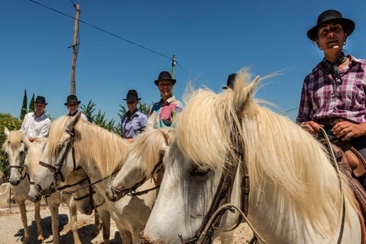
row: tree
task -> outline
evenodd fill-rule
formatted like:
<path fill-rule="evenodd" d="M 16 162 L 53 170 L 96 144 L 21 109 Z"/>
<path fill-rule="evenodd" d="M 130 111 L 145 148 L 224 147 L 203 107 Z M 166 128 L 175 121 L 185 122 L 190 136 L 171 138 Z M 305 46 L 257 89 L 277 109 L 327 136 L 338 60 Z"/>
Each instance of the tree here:
<path fill-rule="evenodd" d="M 86 116 L 89 122 L 93 123 L 94 121 L 94 117 L 93 113 L 94 113 L 96 104 L 90 100 L 86 106 L 82 104 L 80 107 L 80 109 Z"/>
<path fill-rule="evenodd" d="M 20 118 L 22 121 L 24 117 L 27 113 L 27 94 L 25 89 L 24 94 L 22 108 L 20 114 Z"/>
<path fill-rule="evenodd" d="M 35 110 L 34 102 L 35 98 L 34 97 L 34 92 L 31 99 L 31 100 L 29 104 L 29 110 L 27 111 L 32 112 L 36 111 Z"/>

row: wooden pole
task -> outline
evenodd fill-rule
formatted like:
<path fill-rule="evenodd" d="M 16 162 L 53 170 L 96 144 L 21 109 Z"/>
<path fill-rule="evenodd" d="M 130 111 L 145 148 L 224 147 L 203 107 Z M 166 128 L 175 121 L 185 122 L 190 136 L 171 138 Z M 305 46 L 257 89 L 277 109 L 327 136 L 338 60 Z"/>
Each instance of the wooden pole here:
<path fill-rule="evenodd" d="M 78 39 L 79 22 L 80 12 L 80 7 L 79 5 L 75 5 L 76 12 L 75 19 L 74 32 L 73 47 L 72 66 L 71 79 L 70 90 L 70 94 L 75 95 L 76 93 L 75 75 L 76 71 L 76 66 L 77 54 L 78 46 L 79 44 L 77 43 Z"/>

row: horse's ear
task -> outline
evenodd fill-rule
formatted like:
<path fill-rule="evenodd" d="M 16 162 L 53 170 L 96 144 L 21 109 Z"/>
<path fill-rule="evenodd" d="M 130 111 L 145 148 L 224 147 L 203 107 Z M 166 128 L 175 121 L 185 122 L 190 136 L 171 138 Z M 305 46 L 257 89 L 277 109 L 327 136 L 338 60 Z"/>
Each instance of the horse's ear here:
<path fill-rule="evenodd" d="M 7 136 L 11 133 L 10 132 L 8 128 L 4 126 L 4 132 L 7 137 L 9 137 Z"/>
<path fill-rule="evenodd" d="M 78 122 L 79 121 L 81 116 L 81 112 L 78 112 L 78 114 L 72 117 L 67 121 L 66 126 L 66 127 L 68 131 L 72 131 L 73 128 L 74 130 L 74 127 Z"/>
<path fill-rule="evenodd" d="M 75 115 L 74 127 L 76 125 L 80 118 L 82 113 L 80 110 L 76 116 Z"/>
<path fill-rule="evenodd" d="M 257 76 L 252 82 L 246 85 L 244 84 L 247 82 L 236 82 L 233 89 L 234 91 L 234 97 L 233 101 L 234 101 L 233 105 L 236 112 L 236 113 L 240 113 L 250 102 L 253 98 L 255 91 L 256 88 L 258 84 L 262 79 L 261 80 L 259 76 Z M 239 80 L 243 80 L 246 81 L 250 78 L 248 73 L 243 72 L 245 73 L 240 73 L 238 74 L 239 78 Z"/>
<path fill-rule="evenodd" d="M 154 128 L 156 123 L 157 117 L 157 113 L 154 111 L 149 117 L 147 123 L 146 129 L 147 127 L 147 129 Z"/>
<path fill-rule="evenodd" d="M 31 143 L 26 135 L 27 134 L 23 132 L 22 135 L 22 140 L 26 148 L 30 148 L 30 145 L 31 147 L 32 141 Z"/>

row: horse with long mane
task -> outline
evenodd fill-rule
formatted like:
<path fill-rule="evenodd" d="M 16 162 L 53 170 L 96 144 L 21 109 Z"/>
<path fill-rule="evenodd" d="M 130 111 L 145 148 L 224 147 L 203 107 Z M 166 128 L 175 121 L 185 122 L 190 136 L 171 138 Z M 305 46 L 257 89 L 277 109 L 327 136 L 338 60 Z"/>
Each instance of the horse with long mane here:
<path fill-rule="evenodd" d="M 158 197 L 143 233 L 144 243 L 189 243 L 205 238 L 199 230 L 207 230 L 213 212 L 226 202 L 243 209 L 247 207 L 247 219 L 261 238 L 258 242 L 275 243 L 361 243 L 361 224 L 358 206 L 344 176 L 338 175 L 324 147 L 307 132 L 287 118 L 274 112 L 255 101 L 253 97 L 259 78 L 248 84 L 250 76 L 246 71 L 238 72 L 234 88 L 216 94 L 207 89 L 200 89 L 190 93 L 190 100 L 176 122 L 176 136 L 164 158 L 165 173 L 160 188 Z M 231 229 L 238 220 L 240 211 L 222 213 L 217 219 L 213 238 L 226 229 Z M 244 202 L 245 196 L 242 184 L 246 178 L 245 171 L 249 177 L 250 189 L 248 200 Z M 223 193 L 224 197 L 218 198 Z"/>
<path fill-rule="evenodd" d="M 27 171 L 26 167 L 24 165 L 25 158 L 30 144 L 22 140 L 23 134 L 19 130 L 9 131 L 10 130 L 4 126 L 4 132 L 6 136 L 6 139 L 1 148 L 6 152 L 8 159 L 10 170 L 10 176 L 9 181 L 11 185 L 11 190 L 13 193 L 15 201 L 19 208 L 24 231 L 24 235 L 23 242 L 28 243 L 30 239 L 30 232 L 27 221 L 26 208 L 25 202 L 27 198 L 30 185 L 30 180 Z M 34 204 L 35 213 L 35 220 L 37 228 L 37 240 L 40 241 L 44 239 L 42 235 L 41 219 L 40 212 L 40 202 Z"/>
<path fill-rule="evenodd" d="M 80 114 L 73 117 L 63 116 L 54 121 L 49 133 L 49 140 L 42 155 L 41 162 L 46 167 L 40 167 L 35 178 L 35 184 L 38 191 L 42 194 L 46 194 L 57 179 L 66 177 L 79 166 L 83 168 L 90 178 L 94 185 L 96 190 L 105 200 L 101 204 L 100 208 L 104 208 L 110 214 L 111 218 L 115 221 L 121 237 L 124 243 L 137 243 L 140 231 L 146 222 L 156 198 L 156 193 L 150 192 L 140 197 L 126 197 L 117 202 L 108 201 L 105 196 L 105 190 L 111 177 L 113 177 L 121 167 L 127 155 L 129 143 L 118 135 L 91 123 L 80 119 Z M 155 184 L 151 182 L 146 182 L 142 188 L 149 188 Z"/>
<path fill-rule="evenodd" d="M 24 238 L 24 242 L 28 242 L 30 237 L 27 222 L 27 217 L 25 211 L 25 201 L 28 200 L 28 193 L 34 188 L 33 182 L 39 163 L 43 148 L 47 138 L 36 139 L 32 144 L 25 135 L 18 130 L 10 131 L 6 127 L 4 130 L 7 138 L 3 146 L 8 155 L 11 172 L 10 173 L 10 183 L 12 184 L 14 197 L 19 207 L 23 224 L 25 234 Z M 69 206 L 70 228 L 72 230 L 74 238 L 74 243 L 81 243 L 77 231 L 78 227 L 77 222 L 77 208 L 81 213 L 88 214 L 92 214 L 93 206 L 91 199 L 92 193 L 90 189 L 86 188 L 72 194 L 63 194 L 60 192 L 56 192 L 50 195 L 47 199 L 47 204 L 51 213 L 52 225 L 53 243 L 59 243 L 59 233 L 58 208 L 61 203 L 65 203 Z M 69 184 L 73 184 L 79 187 L 85 186 L 87 177 L 84 171 L 81 169 L 71 175 L 66 181 Z M 33 201 L 35 206 L 35 214 L 37 226 L 38 240 L 43 240 L 42 229 L 40 223 L 41 219 L 40 214 L 40 198 L 35 199 L 29 199 Z M 67 190 L 73 190 L 72 186 Z"/>

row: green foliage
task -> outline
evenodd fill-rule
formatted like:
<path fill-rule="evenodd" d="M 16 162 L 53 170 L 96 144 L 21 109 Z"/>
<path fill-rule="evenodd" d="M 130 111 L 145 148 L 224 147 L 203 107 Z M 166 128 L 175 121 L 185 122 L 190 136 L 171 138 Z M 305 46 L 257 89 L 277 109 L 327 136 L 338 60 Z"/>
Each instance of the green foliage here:
<path fill-rule="evenodd" d="M 25 89 L 24 93 L 23 100 L 22 108 L 20 114 L 20 118 L 22 121 L 25 115 L 26 115 L 28 111 L 27 110 L 27 94 Z"/>
<path fill-rule="evenodd" d="M 80 107 L 80 110 L 85 114 L 89 122 L 93 123 L 94 121 L 94 117 L 93 112 L 94 114 L 96 104 L 90 100 L 87 105 L 83 105 L 83 103 Z"/>
<path fill-rule="evenodd" d="M 0 145 L 2 146 L 5 141 L 6 137 L 5 133 L 4 132 L 4 127 L 6 127 L 10 130 L 19 130 L 21 126 L 21 123 L 22 121 L 16 118 L 9 114 L 0 113 Z M 0 153 L 0 171 L 4 171 L 5 168 L 7 164 L 7 157 L 4 151 L 1 148 Z"/>
<path fill-rule="evenodd" d="M 148 115 L 150 111 L 150 107 L 145 103 L 141 103 L 140 101 L 139 106 L 139 110 L 143 113 L 147 115 Z"/>
<path fill-rule="evenodd" d="M 35 110 L 34 102 L 35 98 L 33 93 L 31 100 L 29 104 L 29 110 L 27 111 L 31 112 L 34 112 Z"/>

